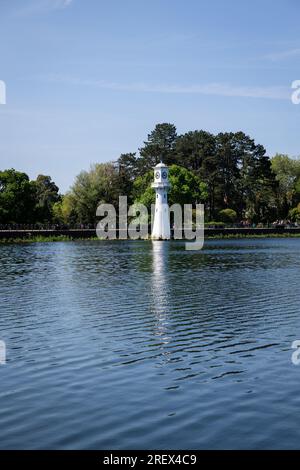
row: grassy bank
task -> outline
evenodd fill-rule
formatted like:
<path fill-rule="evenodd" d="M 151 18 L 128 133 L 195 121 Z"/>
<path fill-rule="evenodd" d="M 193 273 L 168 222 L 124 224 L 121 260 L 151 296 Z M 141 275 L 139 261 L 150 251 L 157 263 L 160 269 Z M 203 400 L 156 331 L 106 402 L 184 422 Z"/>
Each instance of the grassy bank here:
<path fill-rule="evenodd" d="M 16 244 L 39 243 L 59 242 L 82 241 L 90 241 L 94 240 L 101 241 L 95 236 L 87 238 L 79 237 L 74 238 L 66 235 L 48 236 L 39 235 L 30 237 L 22 238 L 6 238 L 0 239 L 0 245 L 7 244 Z M 247 234 L 221 234 L 211 235 L 207 234 L 205 237 L 206 240 L 239 239 L 251 239 L 284 238 L 300 238 L 300 233 L 281 233 Z"/>
<path fill-rule="evenodd" d="M 29 243 L 37 243 L 58 242 L 76 241 L 91 240 L 100 240 L 96 237 L 84 238 L 74 238 L 67 236 L 63 235 L 51 236 L 45 236 L 40 235 L 36 236 L 20 238 L 6 238 L 0 239 L 0 244 L 16 243 L 20 243 L 24 244 Z"/>
<path fill-rule="evenodd" d="M 300 238 L 300 233 L 265 233 L 263 234 L 225 234 L 209 235 L 204 238 L 206 239 L 250 239 L 277 238 Z"/>

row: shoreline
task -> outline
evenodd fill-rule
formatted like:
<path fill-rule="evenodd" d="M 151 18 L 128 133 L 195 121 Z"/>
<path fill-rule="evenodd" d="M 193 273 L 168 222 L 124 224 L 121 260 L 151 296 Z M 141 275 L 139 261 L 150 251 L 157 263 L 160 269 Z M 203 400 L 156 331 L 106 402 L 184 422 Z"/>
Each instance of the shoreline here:
<path fill-rule="evenodd" d="M 96 235 L 94 229 L 73 229 L 71 230 L 24 230 L 0 231 L 0 245 L 7 244 L 15 244 L 60 242 L 83 241 L 106 241 L 103 239 L 99 239 Z M 205 240 L 219 240 L 242 239 L 287 238 L 300 238 L 300 228 L 288 229 L 249 228 L 245 229 L 233 228 L 225 228 L 221 229 L 205 229 Z M 124 241 L 127 239 L 118 239 L 110 241 Z M 151 241 L 150 237 L 143 241 Z M 183 239 L 177 241 L 190 241 Z"/>

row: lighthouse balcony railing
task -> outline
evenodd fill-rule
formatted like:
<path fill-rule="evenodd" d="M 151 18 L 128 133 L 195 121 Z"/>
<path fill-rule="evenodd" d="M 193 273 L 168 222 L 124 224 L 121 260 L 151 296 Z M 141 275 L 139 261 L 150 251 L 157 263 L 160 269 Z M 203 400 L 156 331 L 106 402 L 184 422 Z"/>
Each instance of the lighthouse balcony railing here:
<path fill-rule="evenodd" d="M 151 184 L 151 187 L 154 188 L 166 188 L 171 186 L 170 183 L 166 182 L 155 182 Z"/>

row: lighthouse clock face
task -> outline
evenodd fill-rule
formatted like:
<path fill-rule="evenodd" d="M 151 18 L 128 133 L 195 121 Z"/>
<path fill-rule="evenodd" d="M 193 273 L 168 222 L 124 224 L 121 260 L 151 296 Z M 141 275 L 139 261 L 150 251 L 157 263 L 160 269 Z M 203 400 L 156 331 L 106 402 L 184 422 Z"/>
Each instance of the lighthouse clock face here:
<path fill-rule="evenodd" d="M 167 172 L 165 171 L 163 171 L 162 176 L 163 179 L 166 179 L 167 177 Z"/>
<path fill-rule="evenodd" d="M 158 170 L 155 174 L 155 178 L 158 179 L 160 178 L 160 174 Z"/>

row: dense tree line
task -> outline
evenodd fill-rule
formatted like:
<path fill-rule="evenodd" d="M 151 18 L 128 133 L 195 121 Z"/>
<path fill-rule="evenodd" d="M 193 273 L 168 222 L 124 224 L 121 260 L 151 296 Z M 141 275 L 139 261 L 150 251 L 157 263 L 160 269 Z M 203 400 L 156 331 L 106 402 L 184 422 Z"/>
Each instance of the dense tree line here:
<path fill-rule="evenodd" d="M 170 166 L 170 174 L 171 188 L 169 197 L 170 203 L 204 203 L 206 220 L 230 222 L 245 221 L 252 223 L 268 223 L 281 219 L 289 219 L 295 222 L 300 222 L 300 160 L 293 159 L 285 155 L 277 155 L 271 159 L 267 155 L 264 147 L 242 132 L 212 134 L 203 130 L 191 131 L 179 136 L 175 126 L 169 123 L 163 123 L 157 125 L 137 152 L 121 154 L 116 162 L 93 164 L 89 171 L 83 171 L 76 177 L 73 185 L 65 195 L 61 196 L 57 187 L 49 176 L 39 175 L 35 181 L 30 181 L 27 175 L 11 169 L 0 172 L 0 224 L 21 223 L 94 224 L 97 205 L 102 202 L 108 202 L 118 206 L 118 195 L 127 195 L 129 203 L 142 202 L 149 207 L 154 201 L 154 193 L 151 187 L 153 176 L 153 168 L 160 160 Z"/>
<path fill-rule="evenodd" d="M 43 224 L 51 222 L 53 218 L 53 206 L 61 201 L 58 188 L 52 180 L 50 176 L 39 175 L 36 180 L 31 181 L 26 173 L 20 172 L 13 169 L 0 171 L 0 224 L 22 224 L 39 223 Z"/>

